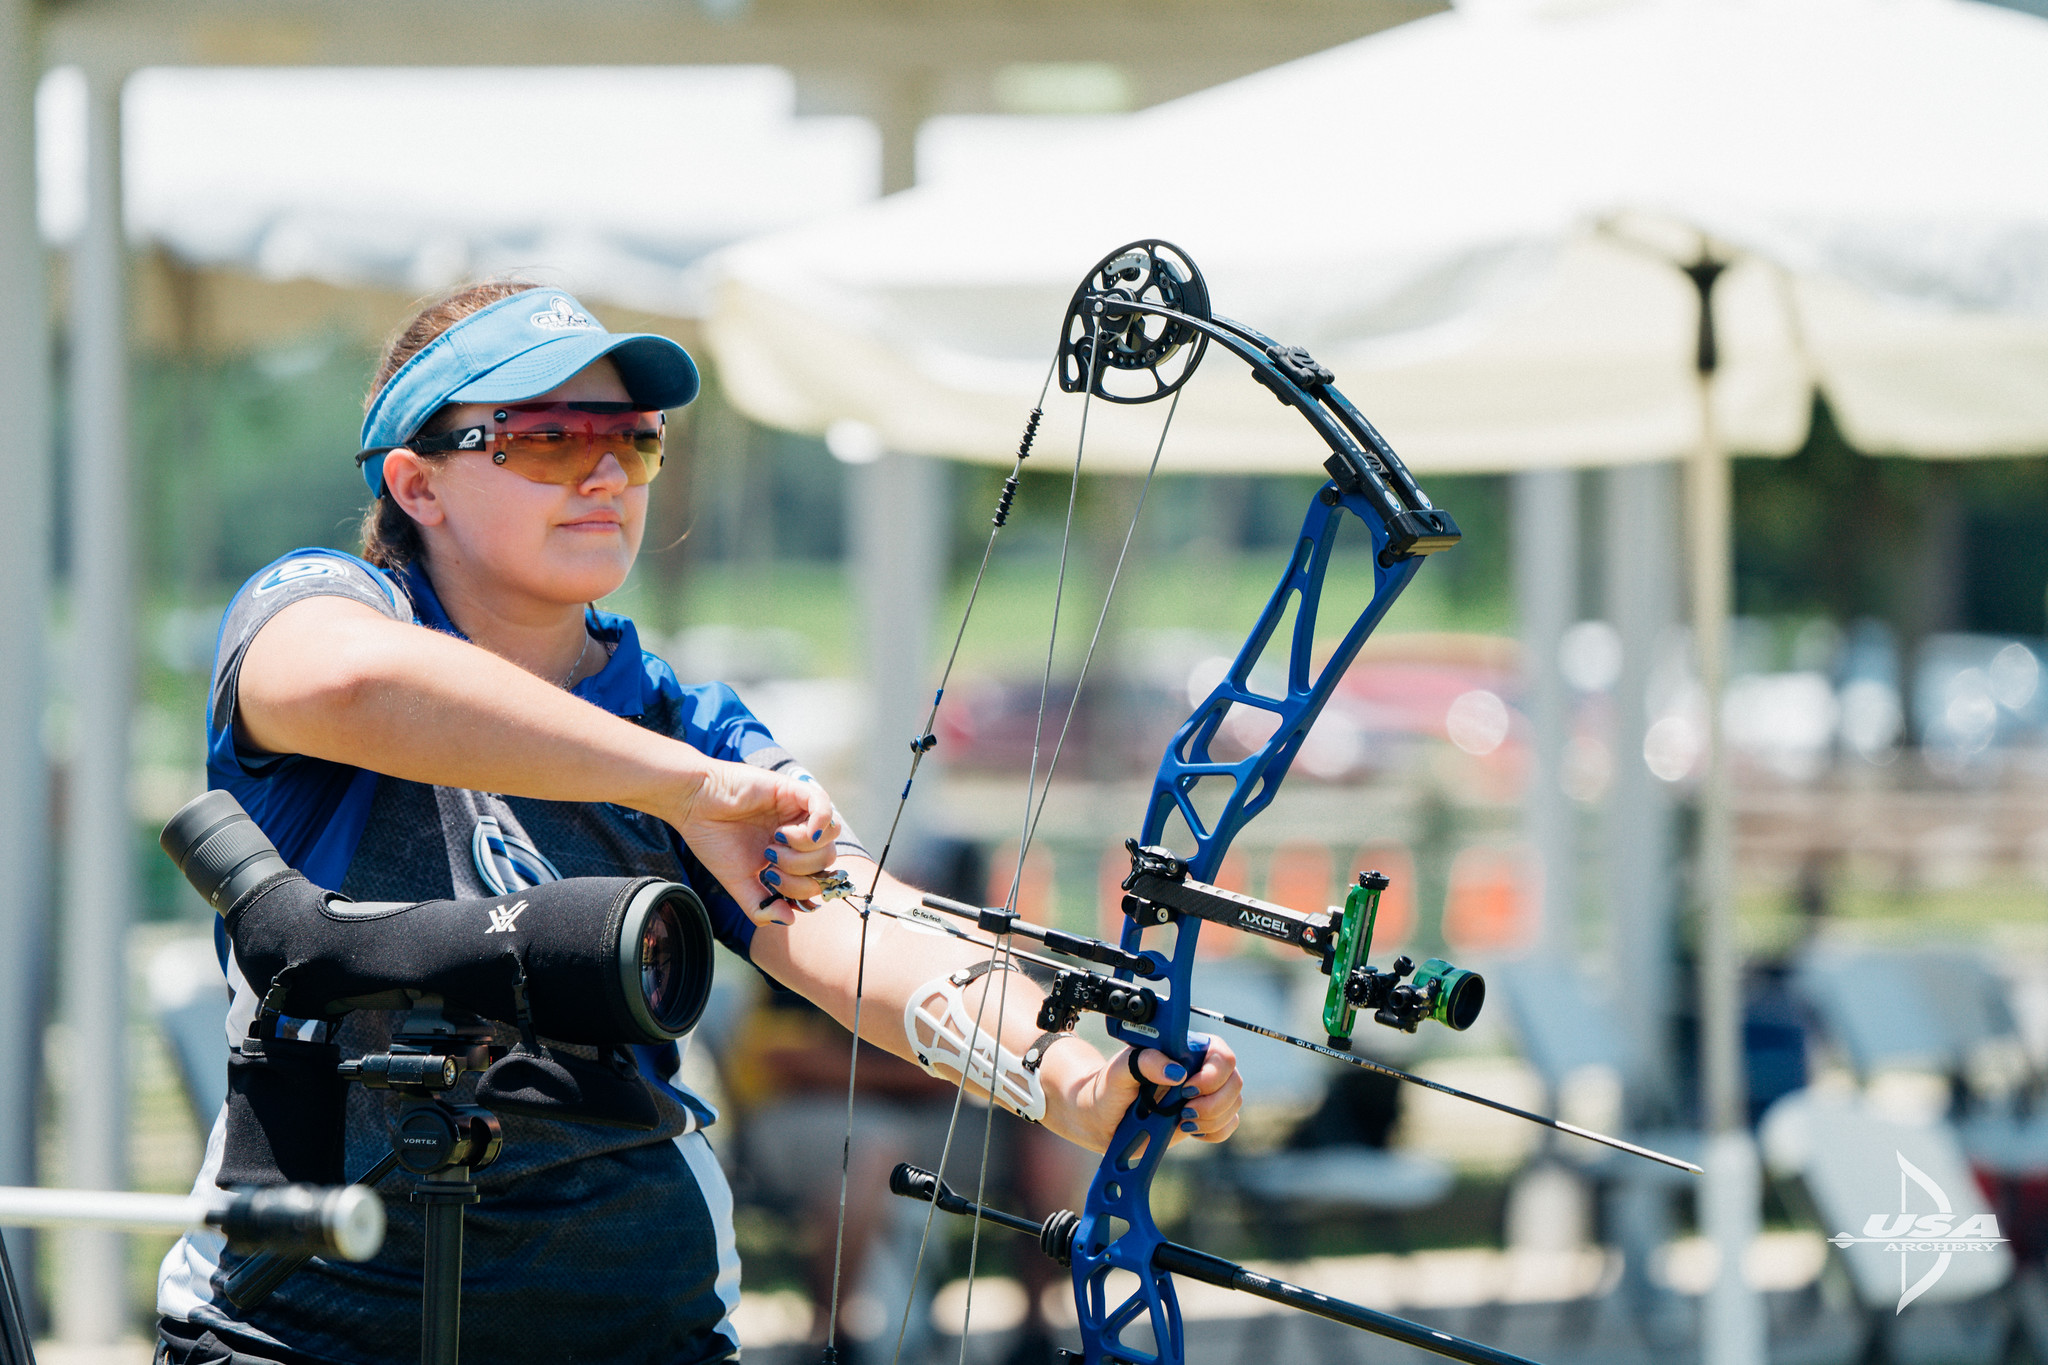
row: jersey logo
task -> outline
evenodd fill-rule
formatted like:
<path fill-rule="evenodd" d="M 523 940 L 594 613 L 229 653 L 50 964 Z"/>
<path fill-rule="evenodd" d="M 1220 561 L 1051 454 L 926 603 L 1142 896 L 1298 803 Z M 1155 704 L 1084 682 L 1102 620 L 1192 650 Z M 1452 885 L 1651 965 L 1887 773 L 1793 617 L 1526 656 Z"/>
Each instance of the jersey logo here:
<path fill-rule="evenodd" d="M 308 558 L 294 560 L 278 565 L 262 577 L 253 590 L 253 595 L 262 595 L 291 583 L 313 578 L 339 575 L 341 570 L 338 564 L 330 560 Z"/>
<path fill-rule="evenodd" d="M 509 933 L 514 931 L 517 918 L 528 907 L 528 902 L 522 900 L 508 907 L 494 905 L 489 911 L 491 922 L 485 933 Z"/>
<path fill-rule="evenodd" d="M 518 835 L 505 834 L 495 816 L 485 815 L 478 819 L 472 838 L 473 861 L 482 883 L 494 895 L 505 896 L 547 882 L 561 880 L 561 875 L 548 859 L 529 841 Z"/>
<path fill-rule="evenodd" d="M 578 310 L 566 296 L 556 295 L 550 299 L 548 308 L 533 314 L 530 319 L 533 325 L 543 330 L 555 331 L 578 330 L 601 330 L 592 318 Z"/>

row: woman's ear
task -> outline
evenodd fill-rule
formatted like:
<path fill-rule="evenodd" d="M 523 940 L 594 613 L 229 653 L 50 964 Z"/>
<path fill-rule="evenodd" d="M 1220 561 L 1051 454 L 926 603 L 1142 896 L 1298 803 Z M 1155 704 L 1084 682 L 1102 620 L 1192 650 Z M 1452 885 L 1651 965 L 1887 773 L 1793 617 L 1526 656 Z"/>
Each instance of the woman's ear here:
<path fill-rule="evenodd" d="M 384 457 L 383 478 L 387 493 L 414 522 L 422 526 L 440 525 L 445 519 L 445 511 L 433 486 L 431 466 L 408 449 L 402 447 L 391 451 Z"/>

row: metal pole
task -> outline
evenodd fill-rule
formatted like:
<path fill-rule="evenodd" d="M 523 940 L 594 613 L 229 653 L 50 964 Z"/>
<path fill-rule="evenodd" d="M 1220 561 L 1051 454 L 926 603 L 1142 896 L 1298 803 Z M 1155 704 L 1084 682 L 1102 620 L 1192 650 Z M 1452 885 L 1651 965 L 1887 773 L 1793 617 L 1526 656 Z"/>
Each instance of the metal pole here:
<path fill-rule="evenodd" d="M 1673 626 L 1679 591 L 1674 465 L 1661 463 L 1613 468 L 1605 472 L 1605 614 L 1620 636 L 1623 663 L 1614 689 L 1612 777 L 1605 812 L 1610 947 L 1616 979 L 1625 982 L 1638 1027 L 1631 1034 L 1628 1083 L 1632 1124 L 1662 1119 L 1671 1099 L 1677 873 L 1670 796 L 1644 762 L 1644 743 L 1650 722 L 1648 689 L 1657 654 Z"/>
<path fill-rule="evenodd" d="M 414 1191 L 413 1202 L 425 1207 L 425 1238 L 423 1259 L 421 1365 L 458 1365 L 465 1208 L 477 1200 L 477 1188 L 469 1179 L 469 1167 L 458 1165 L 422 1178 Z"/>
<path fill-rule="evenodd" d="M 1713 286 L 1725 265 L 1704 255 L 1687 269 L 1701 300 L 1696 370 L 1701 440 L 1687 467 L 1694 638 L 1706 706 L 1705 765 L 1699 795 L 1699 824 L 1695 887 L 1700 917 L 1699 977 L 1704 1116 L 1709 1137 L 1698 1219 L 1719 1251 L 1719 1269 L 1702 1314 L 1704 1365 L 1763 1365 L 1766 1345 L 1761 1300 L 1745 1279 L 1743 1263 L 1760 1223 L 1760 1167 L 1747 1122 L 1746 1085 L 1741 1040 L 1741 965 L 1734 906 L 1732 809 L 1721 712 L 1725 681 L 1726 633 L 1732 598 L 1731 476 L 1712 407 L 1718 360 L 1712 305 Z"/>
<path fill-rule="evenodd" d="M 948 470 L 939 459 L 886 452 L 870 462 L 852 466 L 848 549 L 859 590 L 870 706 L 858 830 L 870 841 L 884 837 L 910 760 L 909 742 L 918 735 L 931 701 L 930 631 L 946 560 Z M 914 864 L 920 852 L 919 828 L 934 809 L 945 756 L 943 746 L 929 754 L 918 772 L 919 798 L 907 807 L 897 841 L 898 870 Z"/>
<path fill-rule="evenodd" d="M 1517 472 L 1512 484 L 1514 573 L 1522 643 L 1525 708 L 1530 727 L 1530 770 L 1524 800 L 1524 829 L 1539 864 L 1541 909 L 1534 950 L 1552 960 L 1566 960 L 1576 948 L 1576 809 L 1563 788 L 1563 770 L 1570 725 L 1570 702 L 1560 668 L 1560 645 L 1576 611 L 1579 539 L 1576 472 L 1565 468 Z"/>
<path fill-rule="evenodd" d="M 70 1035 L 66 1132 L 70 1182 L 82 1188 L 119 1189 L 126 1185 L 126 940 L 133 894 L 128 772 L 133 683 L 131 651 L 133 599 L 129 499 L 125 268 L 119 161 L 121 72 L 96 69 L 87 73 L 87 216 L 72 254 L 70 559 L 72 659 L 71 695 L 77 709 L 65 837 L 64 992 Z M 110 1229 L 71 1231 L 58 1311 L 59 1332 L 67 1343 L 112 1343 L 126 1326 L 125 1237 Z"/>
<path fill-rule="evenodd" d="M 12 414 L 10 437 L 0 446 L 8 493 L 9 530 L 0 540 L 0 869 L 0 1032 L 10 1045 L 0 1048 L 0 1185 L 33 1185 L 49 914 L 49 772 L 42 743 L 43 669 L 48 623 L 50 533 L 48 292 L 36 214 L 33 115 L 39 45 L 30 0 L 0 0 L 0 185 L 14 188 L 0 196 L 0 293 L 11 316 L 0 332 L 0 408 Z M 13 1262 L 29 1269 L 36 1264 L 26 1230 L 5 1232 Z"/>

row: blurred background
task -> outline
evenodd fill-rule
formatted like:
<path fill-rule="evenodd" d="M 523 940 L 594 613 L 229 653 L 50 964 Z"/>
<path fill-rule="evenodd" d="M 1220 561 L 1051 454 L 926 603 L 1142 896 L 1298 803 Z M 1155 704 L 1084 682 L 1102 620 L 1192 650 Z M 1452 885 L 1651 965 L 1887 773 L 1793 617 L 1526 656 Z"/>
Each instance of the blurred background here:
<path fill-rule="evenodd" d="M 686 681 L 730 681 L 872 841 L 882 834 L 1074 284 L 1120 241 L 1165 236 L 1203 266 L 1218 310 L 1315 351 L 1465 533 L 1429 562 L 1339 687 L 1273 808 L 1236 840 L 1222 884 L 1303 910 L 1329 906 L 1363 868 L 1391 876 L 1375 956 L 1441 954 L 1487 971 L 1493 994 L 1470 1032 L 1360 1037 L 1368 1056 L 1710 1163 L 1704 1183 L 1245 1036 L 1246 1124 L 1224 1149 L 1175 1152 L 1156 1189 L 1168 1235 L 1546 1361 L 2048 1362 L 2048 8 L 2033 0 L 1495 0 L 1447 10 L 1418 0 L 609 0 L 322 5 L 308 0 L 0 0 L 0 389 L 11 412 L 0 586 L 0 1183 L 186 1190 L 226 1082 L 209 913 L 154 847 L 161 821 L 203 788 L 203 710 L 220 611 L 247 575 L 294 546 L 354 548 L 364 492 L 351 457 L 374 353 L 422 295 L 501 271 L 572 289 L 613 327 L 674 335 L 705 366 L 705 395 L 674 422 L 640 565 L 614 601 Z M 1323 454 L 1213 354 L 1168 439 L 1085 685 L 1081 660 L 1158 436 L 1158 407 L 1101 418 L 1081 474 L 1051 704 L 1077 718 L 1019 893 L 1031 919 L 1114 936 L 1117 882 L 1164 742 L 1227 669 L 1294 547 Z M 1011 885 L 1079 411 L 1055 397 L 967 635 L 894 865 L 936 891 L 998 903 Z M 788 1151 L 837 1147 L 843 1043 L 731 961 L 692 1058 L 738 1198 L 749 1359 L 808 1360 L 834 1197 Z M 164 1238 L 7 1232 L 49 1360 L 143 1361 Z M 968 1249 L 954 1226 L 913 1278 L 919 1210 L 876 1197 L 854 1211 L 860 1259 L 844 1330 L 883 1360 L 904 1321 L 910 1360 L 958 1354 Z M 992 1236 L 979 1257 L 970 1356 L 1035 1363 L 1073 1322 L 1069 1290 L 1031 1246 Z M 1897 1297 L 1934 1262 L 1828 1238 L 1911 1212 L 1894 1153 L 2008 1240 L 1956 1262 L 1904 1309 Z M 1188 1291 L 1196 1358 L 1390 1359 L 1405 1348 Z M 1318 1037 L 1312 965 L 1210 934 L 1201 1002 Z M 1042 1211 L 1074 1202 L 1093 1164 L 1000 1117 L 993 1203 Z M 877 1064 L 864 1096 L 878 1164 L 935 1154 L 947 1097 Z M 1364 543 L 1340 544 L 1321 632 L 1333 647 L 1371 589 Z"/>

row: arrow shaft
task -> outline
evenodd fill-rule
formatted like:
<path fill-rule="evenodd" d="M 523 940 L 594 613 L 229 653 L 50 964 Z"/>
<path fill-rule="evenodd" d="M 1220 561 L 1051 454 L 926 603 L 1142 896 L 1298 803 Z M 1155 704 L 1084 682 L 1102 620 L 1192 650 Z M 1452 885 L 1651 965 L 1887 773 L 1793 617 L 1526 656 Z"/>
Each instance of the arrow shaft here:
<path fill-rule="evenodd" d="M 1695 1174 L 1704 1174 L 1701 1166 L 1651 1149 L 1444 1084 L 1434 1080 L 1203 1007 L 1190 1006 L 1190 1012 L 1254 1034 L 1290 1044 L 1351 1065 L 1502 1112 L 1565 1133 Z"/>
<path fill-rule="evenodd" d="M 1204 1007 L 1190 1005 L 1190 1013 L 1248 1032 L 1299 1047 L 1326 1057 L 1510 1115 L 1558 1131 L 1697 1175 L 1703 1174 L 1702 1168 L 1691 1162 L 1636 1144 L 1479 1095 L 1353 1054 L 1334 1049 L 1288 1033 Z M 997 945 L 933 917 L 905 914 L 880 905 L 871 906 L 875 911 L 891 918 L 937 930 L 955 938 L 995 952 L 1002 951 Z M 1043 956 L 1012 948 L 1009 954 L 1057 970 L 1069 970 L 1063 964 Z"/>

